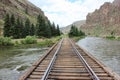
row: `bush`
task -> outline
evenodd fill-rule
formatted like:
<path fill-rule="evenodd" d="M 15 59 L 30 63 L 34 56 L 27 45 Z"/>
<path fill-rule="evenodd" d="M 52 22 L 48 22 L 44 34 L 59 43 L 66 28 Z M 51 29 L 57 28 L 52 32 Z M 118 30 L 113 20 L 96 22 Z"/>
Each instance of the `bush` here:
<path fill-rule="evenodd" d="M 111 39 L 111 40 L 116 38 L 117 37 L 110 35 L 112 36 L 106 36 L 107 39 Z"/>
<path fill-rule="evenodd" d="M 23 40 L 21 40 L 21 43 L 24 44 L 33 44 L 37 43 L 37 40 L 35 36 L 28 36 Z"/>
<path fill-rule="evenodd" d="M 9 37 L 0 37 L 0 46 L 10 46 L 14 45 L 12 42 L 11 38 Z"/>

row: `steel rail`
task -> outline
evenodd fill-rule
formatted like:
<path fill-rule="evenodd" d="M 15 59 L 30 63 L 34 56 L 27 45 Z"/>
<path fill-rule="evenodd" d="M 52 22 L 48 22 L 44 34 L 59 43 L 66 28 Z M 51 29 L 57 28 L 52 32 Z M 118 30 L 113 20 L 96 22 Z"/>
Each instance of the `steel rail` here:
<path fill-rule="evenodd" d="M 79 58 L 82 62 L 86 69 L 87 69 L 93 80 L 100 80 L 96 74 L 95 73 L 87 62 L 83 57 L 81 54 L 74 45 L 70 39 L 69 40 L 72 45 L 74 49 L 74 50 Z"/>
<path fill-rule="evenodd" d="M 49 74 L 51 69 L 52 69 L 52 67 L 57 57 L 57 53 L 58 54 L 60 50 L 62 45 L 63 39 L 59 42 L 59 45 L 57 49 L 50 62 L 43 76 L 41 80 L 47 80 Z"/>

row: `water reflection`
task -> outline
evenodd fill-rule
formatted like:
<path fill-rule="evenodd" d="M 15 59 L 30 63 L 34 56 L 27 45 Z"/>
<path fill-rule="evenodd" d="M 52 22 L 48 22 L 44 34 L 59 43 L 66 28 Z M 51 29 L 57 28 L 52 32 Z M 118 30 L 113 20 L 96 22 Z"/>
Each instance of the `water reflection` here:
<path fill-rule="evenodd" d="M 78 44 L 89 52 L 102 62 L 106 65 L 110 67 L 114 71 L 120 75 L 120 41 L 116 41 L 108 40 L 101 38 L 91 37 L 87 37 L 83 39 L 79 41 L 78 40 Z"/>

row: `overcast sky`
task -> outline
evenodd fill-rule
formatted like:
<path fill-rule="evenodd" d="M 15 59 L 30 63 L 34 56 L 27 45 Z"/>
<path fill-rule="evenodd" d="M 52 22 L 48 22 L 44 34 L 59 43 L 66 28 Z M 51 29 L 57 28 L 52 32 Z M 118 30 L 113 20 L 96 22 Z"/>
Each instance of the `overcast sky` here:
<path fill-rule="evenodd" d="M 76 21 L 80 20 L 84 20 L 86 19 L 86 15 L 90 12 L 93 12 L 94 10 L 99 8 L 101 4 L 102 5 L 105 2 L 113 2 L 113 0 L 28 0 L 31 2 L 42 9 L 43 10 L 45 14 L 52 23 L 54 20 L 55 24 L 59 24 L 61 28 L 62 27 L 66 26 Z"/>

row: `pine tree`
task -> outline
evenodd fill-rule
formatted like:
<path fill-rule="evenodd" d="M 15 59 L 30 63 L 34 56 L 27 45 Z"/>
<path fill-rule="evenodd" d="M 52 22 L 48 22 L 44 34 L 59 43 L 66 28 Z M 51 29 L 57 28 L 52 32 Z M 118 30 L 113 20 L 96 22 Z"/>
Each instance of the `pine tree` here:
<path fill-rule="evenodd" d="M 17 20 L 16 24 L 14 28 L 14 31 L 13 38 L 17 39 L 20 38 L 20 27 L 21 29 L 20 23 L 20 19 L 18 17 Z"/>
<path fill-rule="evenodd" d="M 20 24 L 20 38 L 24 38 L 25 37 L 24 32 L 25 32 L 24 27 L 23 21 L 21 19 Z"/>
<path fill-rule="evenodd" d="M 50 38 L 52 36 L 51 33 L 51 29 L 49 25 L 47 24 L 46 23 L 46 28 L 44 33 L 46 34 L 44 36 L 48 38 Z"/>
<path fill-rule="evenodd" d="M 10 18 L 9 14 L 7 14 L 4 21 L 5 22 L 4 25 L 4 33 L 3 33 L 5 37 L 10 37 L 11 36 L 10 33 L 10 29 L 11 25 Z"/>
<path fill-rule="evenodd" d="M 35 34 L 35 28 L 34 24 L 31 24 L 30 32 L 30 36 L 34 36 Z"/>
<path fill-rule="evenodd" d="M 56 29 L 54 21 L 51 28 L 52 36 L 56 36 Z"/>
<path fill-rule="evenodd" d="M 13 36 L 14 34 L 15 29 L 14 31 L 14 29 L 16 24 L 16 20 L 15 19 L 14 14 L 12 14 L 10 20 L 11 24 L 10 31 L 10 36 Z"/>
<path fill-rule="evenodd" d="M 46 29 L 45 26 L 46 26 L 44 18 L 40 15 L 39 15 L 37 19 L 37 24 L 36 28 L 37 26 L 36 35 L 40 37 L 43 36 L 44 36 L 45 33 L 44 33 Z"/>
<path fill-rule="evenodd" d="M 26 36 L 30 35 L 30 20 L 28 19 L 26 19 L 25 24 L 25 36 Z"/>
<path fill-rule="evenodd" d="M 59 25 L 57 25 L 57 35 L 60 36 L 60 32 Z"/>
<path fill-rule="evenodd" d="M 70 38 L 72 36 L 85 36 L 85 33 L 80 30 L 80 32 L 76 26 L 72 25 L 71 28 L 70 32 L 69 33 Z"/>
<path fill-rule="evenodd" d="M 10 22 L 11 20 L 11 25 L 14 26 L 15 24 L 15 18 L 13 13 L 11 16 Z"/>

